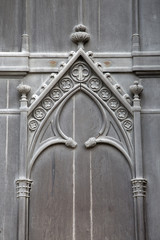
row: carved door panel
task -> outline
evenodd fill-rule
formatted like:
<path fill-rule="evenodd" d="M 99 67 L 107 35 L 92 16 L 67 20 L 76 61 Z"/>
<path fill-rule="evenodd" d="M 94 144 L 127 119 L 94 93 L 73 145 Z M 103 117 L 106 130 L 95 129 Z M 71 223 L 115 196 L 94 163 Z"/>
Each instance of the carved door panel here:
<path fill-rule="evenodd" d="M 123 141 L 122 135 L 118 129 L 113 119 L 103 107 L 99 107 L 98 103 L 80 90 L 63 104 L 57 108 L 48 122 L 44 127 L 42 141 L 58 134 L 55 126 L 58 124 L 60 131 L 67 136 L 72 138 L 76 141 L 77 145 L 75 149 L 70 149 L 60 144 L 55 145 L 42 152 L 33 167 L 31 178 L 34 182 L 31 193 L 29 213 L 29 239 L 33 240 L 37 239 L 42 240 L 57 240 L 74 239 L 79 240 L 83 239 L 108 240 L 125 240 L 123 239 L 134 240 L 134 213 L 130 179 L 131 175 L 129 166 L 125 158 L 121 152 L 114 147 L 103 143 L 91 148 L 86 148 L 85 143 L 89 138 L 97 137 L 104 124 L 105 124 L 104 134 L 111 138 Z M 58 120 L 57 124 L 53 124 Z"/>
<path fill-rule="evenodd" d="M 86 53 L 80 48 L 76 53 L 70 52 L 68 63 L 62 65 L 58 74 L 52 74 L 30 99 L 28 109 L 26 95 L 30 87 L 21 84 L 18 89 L 21 93 L 21 111 L 20 158 L 20 176 L 17 182 L 17 196 L 19 200 L 19 217 L 18 240 L 79 240 L 83 239 L 92 240 L 144 240 L 144 226 L 143 199 L 145 195 L 146 181 L 143 177 L 140 138 L 140 102 L 139 95 L 143 87 L 137 82 L 131 87 L 134 94 L 134 108 L 132 108 L 130 98 L 108 72 L 104 75 L 99 63 L 94 62 L 91 52 Z M 132 188 L 134 198 L 132 198 Z"/>

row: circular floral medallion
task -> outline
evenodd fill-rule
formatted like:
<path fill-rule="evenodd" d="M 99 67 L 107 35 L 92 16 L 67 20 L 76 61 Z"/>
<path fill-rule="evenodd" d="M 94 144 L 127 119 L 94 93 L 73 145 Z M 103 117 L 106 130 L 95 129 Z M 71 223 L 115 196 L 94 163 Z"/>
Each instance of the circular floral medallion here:
<path fill-rule="evenodd" d="M 123 120 L 123 125 L 124 129 L 128 131 L 132 130 L 133 126 L 133 124 L 132 120 L 128 119 L 127 118 L 124 122 Z"/>
<path fill-rule="evenodd" d="M 123 120 L 127 118 L 128 114 L 128 111 L 124 108 L 123 107 L 119 108 L 116 112 L 116 115 L 119 120 Z"/>
<path fill-rule="evenodd" d="M 62 96 L 62 91 L 61 93 L 60 89 L 56 88 L 58 89 L 55 88 L 51 90 L 50 93 L 51 98 L 55 101 L 59 100 Z"/>
<path fill-rule="evenodd" d="M 73 84 L 70 78 L 69 77 L 65 77 L 62 79 L 61 80 L 59 84 L 59 85 L 62 90 L 66 92 L 70 90 L 73 86 Z"/>
<path fill-rule="evenodd" d="M 35 131 L 38 127 L 38 122 L 35 120 L 33 119 L 29 121 L 28 126 L 31 131 Z"/>
<path fill-rule="evenodd" d="M 45 117 L 46 114 L 43 108 L 39 107 L 35 109 L 33 114 L 36 119 L 41 120 Z"/>
<path fill-rule="evenodd" d="M 96 77 L 92 77 L 89 81 L 88 83 L 88 87 L 94 91 L 97 91 L 101 88 L 102 84 L 101 80 Z"/>
<path fill-rule="evenodd" d="M 102 88 L 99 92 L 99 94 L 100 98 L 104 100 L 105 101 L 107 101 L 111 96 L 111 91 L 107 88 Z"/>
<path fill-rule="evenodd" d="M 70 73 L 72 78 L 77 82 L 84 82 L 88 80 L 90 76 L 91 73 L 90 70 L 87 65 L 81 62 L 76 63 L 72 68 L 71 71 L 71 73 Z"/>
<path fill-rule="evenodd" d="M 115 110 L 119 107 L 119 103 L 117 99 L 115 98 L 111 98 L 108 102 L 108 106 L 113 110 Z"/>
<path fill-rule="evenodd" d="M 51 109 L 53 105 L 53 103 L 52 99 L 51 99 L 48 97 L 46 98 L 42 101 L 42 106 L 47 110 Z"/>

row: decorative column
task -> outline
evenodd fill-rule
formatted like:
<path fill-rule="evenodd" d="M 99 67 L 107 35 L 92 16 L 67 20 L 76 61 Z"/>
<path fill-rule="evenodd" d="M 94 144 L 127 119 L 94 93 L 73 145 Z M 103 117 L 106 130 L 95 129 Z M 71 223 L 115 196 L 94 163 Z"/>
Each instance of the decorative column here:
<path fill-rule="evenodd" d="M 139 28 L 139 0 L 132 0 L 132 51 L 140 51 L 140 43 Z"/>
<path fill-rule="evenodd" d="M 143 86 L 137 81 L 136 82 L 135 80 L 134 85 L 130 86 L 130 89 L 134 96 L 133 102 L 134 122 L 134 151 L 135 171 L 135 178 L 131 180 L 132 184 L 133 194 L 135 204 L 136 226 L 136 232 L 137 234 L 136 239 L 139 240 L 145 240 L 145 229 L 144 208 L 144 198 L 146 194 L 146 189 L 147 181 L 143 176 L 143 166 L 142 147 L 141 126 L 141 112 L 140 95 L 143 90 Z"/>
<path fill-rule="evenodd" d="M 19 179 L 16 181 L 17 197 L 19 200 L 18 218 L 19 222 L 18 227 L 19 225 L 18 234 L 18 240 L 26 240 L 27 228 L 26 230 L 27 223 L 26 225 L 27 217 L 26 215 L 27 211 L 28 203 L 28 199 L 30 196 L 30 192 L 32 180 L 26 178 L 27 162 L 27 140 L 28 142 L 27 135 L 27 113 L 28 109 L 27 102 L 28 104 L 27 95 L 31 89 L 30 87 L 26 85 L 20 84 L 17 88 L 17 89 L 21 95 L 20 102 L 20 147 L 19 154 L 20 152 L 19 159 Z"/>

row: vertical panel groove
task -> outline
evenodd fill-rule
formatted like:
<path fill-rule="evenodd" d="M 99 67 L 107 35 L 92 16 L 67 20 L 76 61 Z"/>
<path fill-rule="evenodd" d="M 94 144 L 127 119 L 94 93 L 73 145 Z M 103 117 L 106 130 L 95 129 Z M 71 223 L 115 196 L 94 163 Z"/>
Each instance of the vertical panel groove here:
<path fill-rule="evenodd" d="M 5 224 L 6 226 L 5 221 L 5 204 L 6 200 L 7 184 L 7 179 L 8 163 L 8 115 L 6 118 L 6 139 L 5 154 L 5 187 L 4 202 L 4 208 L 3 212 L 4 210 L 4 214 L 3 229 L 3 237 L 2 239 L 4 240 L 5 238 L 5 234 L 4 236 L 5 232 Z"/>
<path fill-rule="evenodd" d="M 91 240 L 93 240 L 93 203 L 92 188 L 92 159 L 91 150 L 90 152 L 90 228 Z"/>
<path fill-rule="evenodd" d="M 8 110 L 9 106 L 9 80 L 7 80 L 7 98 L 6 107 Z"/>
<path fill-rule="evenodd" d="M 73 150 L 73 240 L 75 240 L 75 150 Z M 75 95 L 73 98 L 73 139 L 75 139 Z"/>

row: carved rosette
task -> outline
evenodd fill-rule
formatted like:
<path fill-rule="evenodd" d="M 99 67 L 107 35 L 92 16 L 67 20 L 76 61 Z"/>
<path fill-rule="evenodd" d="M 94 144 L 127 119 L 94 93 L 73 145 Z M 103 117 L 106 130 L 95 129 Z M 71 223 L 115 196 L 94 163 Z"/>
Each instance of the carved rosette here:
<path fill-rule="evenodd" d="M 61 79 L 59 85 L 62 91 L 63 90 L 64 92 L 68 92 L 73 86 L 73 83 L 71 79 L 69 77 L 65 77 Z"/>
<path fill-rule="evenodd" d="M 17 197 L 18 198 L 22 197 L 29 198 L 30 196 L 30 192 L 31 188 L 32 180 L 28 179 L 19 179 L 16 181 Z"/>
<path fill-rule="evenodd" d="M 33 131 L 37 130 L 38 126 L 39 126 L 38 121 L 34 120 L 36 119 L 31 119 L 28 124 L 30 130 Z"/>
<path fill-rule="evenodd" d="M 88 67 L 85 63 L 81 62 L 76 63 L 71 69 L 71 72 L 70 73 L 72 78 L 77 82 L 86 82 L 88 80 L 91 75 L 90 67 L 89 69 Z"/>
<path fill-rule="evenodd" d="M 123 121 L 122 125 L 125 130 L 128 131 L 132 130 L 133 126 L 133 121 L 130 119 L 125 119 L 127 120 Z"/>
<path fill-rule="evenodd" d="M 147 180 L 143 178 L 136 178 L 131 180 L 132 184 L 133 193 L 133 197 L 145 197 L 146 195 Z"/>
<path fill-rule="evenodd" d="M 109 100 L 111 96 L 111 91 L 107 88 L 106 87 L 102 88 L 99 92 L 99 95 L 101 99 L 105 101 Z"/>
<path fill-rule="evenodd" d="M 63 96 L 64 100 L 66 95 L 76 86 L 81 86 L 87 89 L 99 98 L 114 115 L 120 123 L 125 131 L 130 132 L 133 128 L 133 118 L 131 114 L 127 109 L 127 108 L 122 105 L 115 93 L 108 88 L 98 75 L 94 72 L 86 61 L 81 60 L 79 57 L 78 59 L 69 69 L 57 83 L 49 92 L 45 97 L 34 110 L 32 114 L 29 119 L 28 126 L 30 131 L 36 131 L 48 114 L 53 108 L 57 106 L 57 105 Z M 106 81 L 109 81 L 114 87 L 117 92 L 128 102 L 131 101 L 129 97 L 115 80 L 113 79 L 109 73 L 105 74 Z M 137 85 L 133 87 L 135 92 L 139 94 L 142 91 L 140 85 L 137 91 Z"/>

